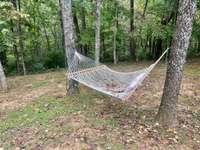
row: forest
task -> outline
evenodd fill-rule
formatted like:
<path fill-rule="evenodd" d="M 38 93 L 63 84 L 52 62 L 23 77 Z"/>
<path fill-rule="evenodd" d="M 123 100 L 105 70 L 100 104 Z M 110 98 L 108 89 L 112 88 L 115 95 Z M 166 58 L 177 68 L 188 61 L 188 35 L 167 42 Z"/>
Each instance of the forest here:
<path fill-rule="evenodd" d="M 18 150 L 33 149 L 102 150 L 145 149 L 200 149 L 200 35 L 200 0 L 47 0 L 0 0 L 0 150 L 14 149 Z"/>
<path fill-rule="evenodd" d="M 20 0 L 13 0 L 9 1 L 1 1 L 0 6 L 1 12 L 0 17 L 0 31 L 1 29 L 0 38 L 1 48 L 0 57 L 6 73 L 10 75 L 38 72 L 53 68 L 64 68 L 64 39 L 63 35 L 61 11 L 60 6 L 60 2 L 55 0 L 44 1 L 42 0 L 32 0 L 28 1 Z M 101 45 L 100 58 L 101 62 L 117 63 L 123 61 L 131 61 L 154 60 L 158 58 L 162 53 L 163 50 L 170 46 L 172 39 L 176 23 L 178 2 L 173 0 L 154 0 L 150 1 L 146 0 L 133 0 L 129 5 L 129 1 L 119 1 L 111 0 L 111 1 L 102 1 L 101 28 Z M 95 43 L 95 1 L 91 0 L 74 0 L 72 5 L 73 9 L 73 17 L 76 34 L 76 45 L 80 51 L 87 55 L 87 56 L 94 57 Z M 193 32 L 188 52 L 188 57 L 199 57 L 200 49 L 200 27 L 199 14 L 198 12 L 194 23 Z"/>

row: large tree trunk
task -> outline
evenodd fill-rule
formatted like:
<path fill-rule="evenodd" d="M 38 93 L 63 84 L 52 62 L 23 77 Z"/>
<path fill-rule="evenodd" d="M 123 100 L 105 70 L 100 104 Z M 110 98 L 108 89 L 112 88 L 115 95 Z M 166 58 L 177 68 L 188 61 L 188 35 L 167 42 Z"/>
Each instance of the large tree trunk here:
<path fill-rule="evenodd" d="M 8 89 L 6 79 L 4 72 L 4 70 L 0 59 L 0 87 L 5 91 L 9 90 Z"/>
<path fill-rule="evenodd" d="M 95 60 L 96 64 L 99 64 L 100 56 L 100 35 L 101 19 L 101 0 L 96 0 L 96 24 L 95 39 Z"/>
<path fill-rule="evenodd" d="M 186 55 L 191 35 L 193 22 L 196 9 L 196 1 L 194 0 L 181 0 L 179 6 L 179 10 L 176 25 L 176 31 L 173 40 L 171 48 L 171 51 L 169 63 L 167 70 L 167 74 L 164 89 L 161 103 L 157 117 L 157 119 L 159 123 L 165 126 L 172 126 L 176 125 L 177 121 L 177 109 L 178 97 L 183 74 L 183 67 L 185 63 L 186 59 Z"/>
<path fill-rule="evenodd" d="M 130 45 L 129 50 L 131 55 L 134 60 L 136 59 L 136 45 L 134 37 L 134 0 L 130 0 L 130 40 L 129 47 Z"/>
<path fill-rule="evenodd" d="M 73 21 L 72 10 L 72 4 L 71 0 L 61 0 L 62 17 L 63 24 L 64 36 L 65 50 L 68 66 L 68 70 L 70 71 L 74 71 L 71 69 L 75 69 L 71 66 L 73 60 L 76 49 L 75 42 L 75 37 Z M 67 91 L 69 95 L 74 95 L 78 93 L 79 93 L 78 82 L 77 82 L 74 80 L 70 79 L 68 84 L 68 88 Z"/>

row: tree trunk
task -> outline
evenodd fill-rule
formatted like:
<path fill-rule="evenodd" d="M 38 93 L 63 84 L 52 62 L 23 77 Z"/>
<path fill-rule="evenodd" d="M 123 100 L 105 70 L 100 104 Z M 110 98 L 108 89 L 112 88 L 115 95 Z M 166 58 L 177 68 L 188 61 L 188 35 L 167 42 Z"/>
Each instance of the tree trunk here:
<path fill-rule="evenodd" d="M 7 92 L 8 89 L 5 75 L 4 70 L 0 59 L 0 86 L 3 90 L 3 91 Z"/>
<path fill-rule="evenodd" d="M 162 52 L 162 49 L 163 45 L 162 47 L 163 40 L 161 38 L 157 38 L 159 39 L 156 39 L 155 43 L 156 45 L 155 44 L 155 49 L 154 53 L 155 51 L 154 55 L 154 59 L 158 60 L 157 59 L 161 56 Z"/>
<path fill-rule="evenodd" d="M 61 34 L 61 46 L 64 51 L 65 44 L 64 43 L 64 34 L 63 25 L 62 14 L 62 10 L 59 11 L 60 16 L 60 20 Z M 60 8 L 62 8 L 61 5 L 61 0 L 59 0 L 59 4 Z"/>
<path fill-rule="evenodd" d="M 19 55 L 18 48 L 16 42 L 17 41 L 14 41 L 13 46 L 14 54 L 16 61 L 16 67 L 17 73 L 20 73 L 20 66 Z M 16 10 L 17 8 L 17 4 L 16 0 L 11 0 L 11 2 L 13 5 Z M 15 32 L 14 27 L 11 26 L 11 31 L 14 33 Z M 11 19 L 11 23 L 13 26 L 13 22 Z"/>
<path fill-rule="evenodd" d="M 24 50 L 22 35 L 22 31 L 20 18 L 19 21 L 17 25 L 17 29 L 16 33 L 18 34 L 19 38 L 19 48 L 18 50 L 17 42 L 14 43 L 13 46 L 16 59 L 16 65 L 18 74 L 20 71 L 20 61 L 22 66 L 23 72 L 23 74 L 26 75 L 26 69 L 24 59 L 23 48 Z M 21 10 L 21 2 L 22 1 L 18 0 L 18 2 L 17 4 L 17 0 L 11 0 L 12 3 L 15 9 L 20 12 Z M 13 31 L 11 32 L 15 32 L 14 28 L 10 29 Z"/>
<path fill-rule="evenodd" d="M 81 0 L 81 18 L 82 28 L 82 32 L 86 32 L 87 27 L 86 26 L 85 10 L 83 0 Z M 87 44 L 83 44 L 82 46 L 82 50 L 84 55 L 87 55 Z"/>
<path fill-rule="evenodd" d="M 129 50 L 131 55 L 134 60 L 136 59 L 136 45 L 134 37 L 134 0 L 130 0 L 130 45 Z"/>
<path fill-rule="evenodd" d="M 22 32 L 21 22 L 19 19 L 18 27 L 19 41 L 19 45 L 21 56 L 21 61 L 23 70 L 23 74 L 26 75 L 26 68 L 24 58 L 24 47 L 23 43 Z M 18 0 L 18 10 L 20 13 L 21 9 L 21 2 L 22 1 Z"/>
<path fill-rule="evenodd" d="M 101 53 L 100 52 L 101 58 L 100 56 L 102 62 L 104 60 L 104 56 L 106 48 L 105 41 L 105 36 L 103 32 L 101 35 L 102 39 L 101 37 L 102 44 Z"/>
<path fill-rule="evenodd" d="M 200 36 L 198 36 L 198 47 L 197 45 L 198 50 L 198 54 L 200 54 Z"/>
<path fill-rule="evenodd" d="M 169 14 L 165 16 L 161 19 L 161 24 L 162 26 L 166 26 L 170 23 L 171 19 L 172 21 L 176 19 L 176 15 L 178 7 L 178 0 L 173 0 L 171 4 L 172 9 L 173 8 Z M 157 37 L 155 41 L 154 57 L 153 58 L 157 60 L 160 56 L 162 53 L 163 45 L 162 47 L 163 41 L 163 39 L 159 37 Z"/>
<path fill-rule="evenodd" d="M 63 23 L 64 37 L 65 49 L 66 59 L 67 57 L 68 69 L 70 71 L 74 71 L 71 69 L 75 69 L 71 66 L 73 60 L 76 49 L 75 42 L 75 37 L 73 21 L 72 10 L 72 4 L 71 0 L 61 0 L 62 19 Z M 74 95 L 78 93 L 79 93 L 78 82 L 74 80 L 70 79 L 68 85 L 67 93 L 70 95 Z"/>
<path fill-rule="evenodd" d="M 173 40 L 172 44 L 171 49 L 169 64 L 167 69 L 167 73 L 163 94 L 161 104 L 156 118 L 161 125 L 165 126 L 172 127 L 177 124 L 177 110 L 178 96 L 180 91 L 180 87 L 182 79 L 183 73 L 183 69 L 186 59 L 186 55 L 189 44 L 190 39 L 192 30 L 192 26 L 196 9 L 196 1 L 194 0 L 181 0 L 179 6 L 179 11 L 176 24 L 176 31 Z"/>
<path fill-rule="evenodd" d="M 100 58 L 100 35 L 101 19 L 101 0 L 96 0 L 96 23 L 95 38 L 95 63 L 97 64 L 101 63 L 99 62 Z"/>
<path fill-rule="evenodd" d="M 51 28 L 51 32 L 53 36 L 54 40 L 55 48 L 56 46 L 57 50 L 60 50 L 60 47 L 58 39 L 58 35 L 56 30 L 57 30 L 55 26 Z M 60 33 L 59 32 L 59 34 L 60 34 Z"/>
<path fill-rule="evenodd" d="M 114 37 L 113 42 L 113 56 L 114 64 L 117 64 L 117 57 L 116 44 L 116 37 L 117 31 L 116 30 L 118 29 L 113 29 L 116 31 L 114 31 L 114 35 L 113 39 Z"/>
<path fill-rule="evenodd" d="M 80 31 L 77 15 L 76 11 L 75 2 L 74 4 L 72 0 L 72 9 L 73 21 L 75 29 L 76 33 L 75 31 L 76 35 L 75 33 L 76 37 L 75 35 L 75 43 L 77 43 L 76 46 L 78 50 L 78 51 L 82 53 L 81 51 L 80 36 Z"/>
<path fill-rule="evenodd" d="M 145 3 L 144 9 L 143 12 L 142 17 L 145 18 L 145 14 L 147 9 L 148 1 L 149 0 L 146 0 Z"/>
<path fill-rule="evenodd" d="M 116 10 L 115 14 L 116 12 L 115 18 L 116 16 L 115 21 L 115 25 L 113 33 L 113 56 L 114 64 L 117 64 L 117 52 L 116 41 L 118 26 L 118 13 L 117 2 L 115 4 Z"/>

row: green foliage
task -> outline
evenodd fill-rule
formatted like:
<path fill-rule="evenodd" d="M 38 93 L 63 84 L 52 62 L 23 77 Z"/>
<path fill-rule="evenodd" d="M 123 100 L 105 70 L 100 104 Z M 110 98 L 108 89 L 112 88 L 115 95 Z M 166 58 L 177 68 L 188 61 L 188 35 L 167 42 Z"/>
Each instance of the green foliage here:
<path fill-rule="evenodd" d="M 40 72 L 45 70 L 45 68 L 43 64 L 44 63 L 36 62 L 38 63 L 34 63 L 33 66 L 32 71 L 35 72 Z"/>
<path fill-rule="evenodd" d="M 28 72 L 33 72 L 44 71 L 50 68 L 64 67 L 64 54 L 60 51 L 63 51 L 63 38 L 60 8 L 59 1 L 50 0 L 46 1 L 42 0 L 21 0 L 21 11 L 10 2 L 6 1 L 0 1 L 0 56 L 7 71 L 9 73 L 13 74 L 17 72 L 16 65 L 17 58 L 16 51 L 16 47 L 18 52 L 20 68 L 22 68 L 21 56 L 23 55 Z M 159 46 L 155 44 L 157 39 L 162 41 L 161 48 L 170 47 L 171 41 L 174 33 L 176 21 L 177 7 L 177 0 L 158 0 L 148 1 L 146 12 L 144 17 L 143 15 L 145 4 L 145 0 L 135 0 L 134 15 L 134 31 L 130 33 L 130 5 L 129 1 L 115 0 L 111 0 L 107 1 L 102 1 L 101 14 L 101 50 L 102 52 L 101 61 L 106 62 L 113 62 L 114 32 L 117 33 L 116 43 L 117 55 L 119 61 L 125 61 L 132 59 L 130 55 L 130 37 L 134 38 L 136 46 L 136 54 L 139 60 L 154 58 L 154 53 Z M 77 41 L 79 48 L 82 46 L 86 47 L 88 56 L 94 58 L 95 40 L 95 1 L 87 0 L 73 0 L 73 5 L 74 17 L 76 16 L 78 21 L 78 25 L 80 32 L 77 36 Z M 198 0 L 198 9 L 194 25 L 192 37 L 190 48 L 187 53 L 191 56 L 199 56 L 200 51 L 197 43 L 200 41 L 200 14 L 199 5 L 200 1 Z M 83 23 L 85 17 L 85 30 Z M 12 55 L 13 59 L 8 58 Z M 19 24 L 21 28 L 19 32 Z M 7 59 L 5 56 L 6 53 Z"/>
<path fill-rule="evenodd" d="M 6 73 L 10 74 L 11 75 L 15 75 L 17 71 L 16 70 L 16 65 L 15 61 L 16 61 L 14 56 L 12 55 L 8 55 L 7 57 L 8 65 L 7 63 Z"/>
<path fill-rule="evenodd" d="M 50 68 L 63 68 L 65 65 L 65 57 L 63 53 L 58 51 L 53 51 L 51 52 L 46 56 L 44 64 L 45 64 L 45 67 L 49 69 Z"/>
<path fill-rule="evenodd" d="M 139 49 L 138 51 L 137 49 L 136 57 L 140 60 L 145 60 L 147 58 L 148 54 L 145 49 Z"/>

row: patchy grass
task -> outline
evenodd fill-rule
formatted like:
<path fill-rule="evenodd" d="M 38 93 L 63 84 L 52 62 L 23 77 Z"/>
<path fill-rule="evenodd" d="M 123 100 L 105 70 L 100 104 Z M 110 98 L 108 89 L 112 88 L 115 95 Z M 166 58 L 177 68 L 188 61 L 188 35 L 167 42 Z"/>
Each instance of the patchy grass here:
<path fill-rule="evenodd" d="M 89 149 L 112 149 L 116 150 L 133 149 L 200 149 L 200 80 L 199 71 L 200 62 L 196 61 L 186 64 L 185 74 L 179 99 L 178 114 L 179 124 L 178 128 L 165 130 L 159 126 L 154 122 L 154 118 L 157 112 L 162 94 L 162 88 L 164 84 L 165 73 L 166 69 L 164 64 L 160 65 L 154 70 L 149 78 L 145 82 L 133 95 L 129 101 L 121 102 L 94 91 L 84 86 L 81 86 L 81 94 L 74 97 L 65 96 L 65 76 L 63 71 L 57 72 L 51 72 L 43 74 L 33 75 L 22 77 L 13 77 L 9 78 L 9 82 L 10 88 L 9 93 L 0 93 L 0 147 L 7 149 L 70 149 L 78 150 Z M 129 71 L 141 68 L 149 65 L 146 63 L 140 64 L 123 64 L 116 66 L 110 66 L 121 71 Z"/>
<path fill-rule="evenodd" d="M 48 84 L 48 82 L 47 81 L 43 81 L 41 82 L 37 82 L 32 84 L 32 88 L 38 88 L 43 86 L 47 86 Z"/>

